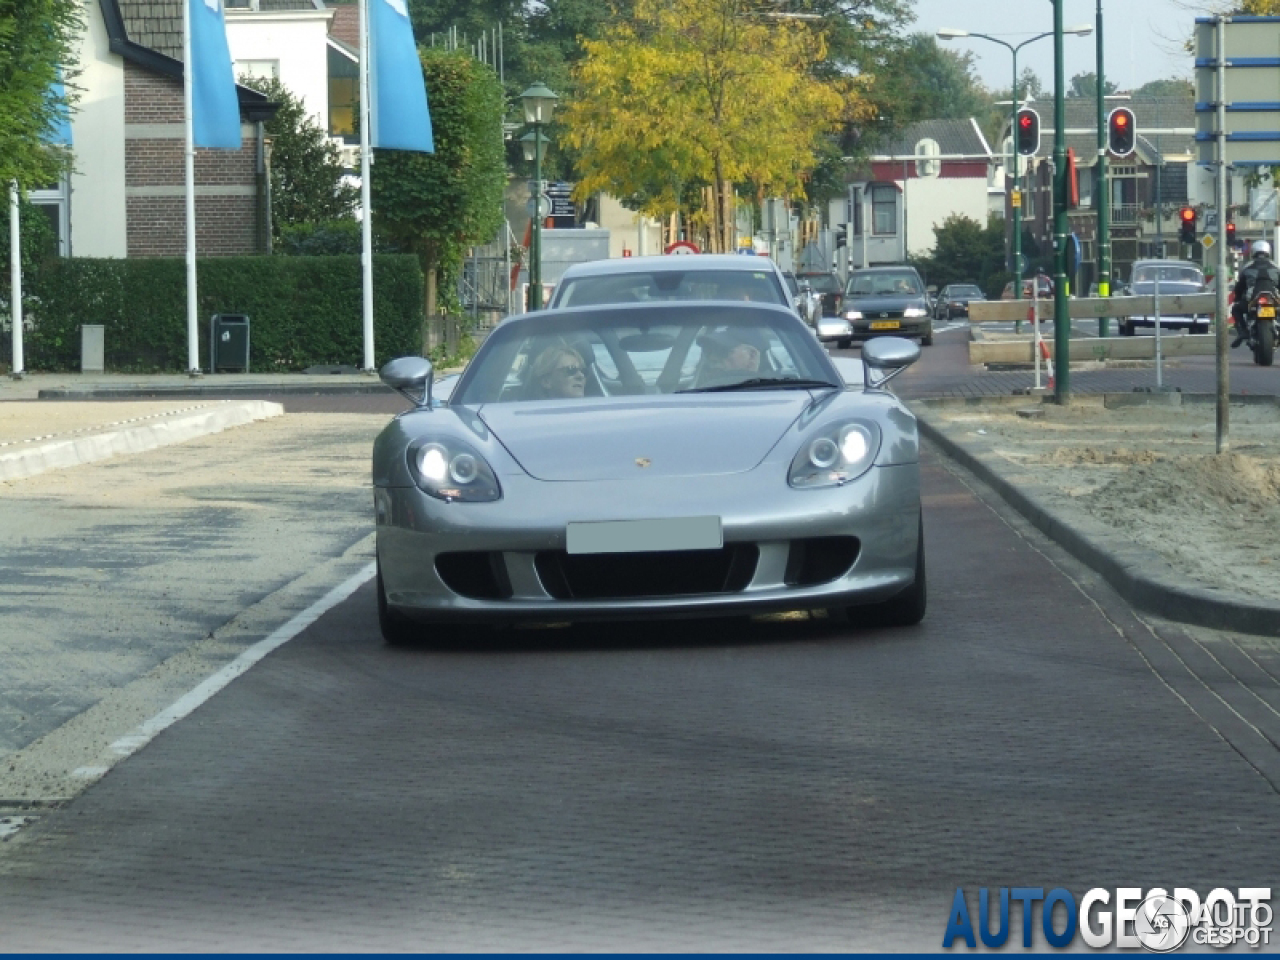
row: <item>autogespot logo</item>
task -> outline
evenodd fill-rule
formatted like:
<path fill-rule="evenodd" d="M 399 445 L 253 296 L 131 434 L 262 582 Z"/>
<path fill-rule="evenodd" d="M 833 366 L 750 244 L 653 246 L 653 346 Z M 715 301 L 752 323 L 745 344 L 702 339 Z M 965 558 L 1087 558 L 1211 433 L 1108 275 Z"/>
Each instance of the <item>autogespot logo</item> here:
<path fill-rule="evenodd" d="M 1246 946 L 1255 948 L 1270 945 L 1272 923 L 1271 888 L 1214 888 L 1202 902 L 1197 890 L 1176 887 L 1171 893 L 1161 888 L 1090 889 L 1079 900 L 1066 888 L 1005 888 L 995 893 L 985 887 L 979 889 L 976 913 L 972 913 L 963 888 L 956 889 L 942 944 L 948 950 L 959 940 L 972 949 L 980 942 L 991 950 L 1004 947 L 1009 939 L 1011 902 L 1021 902 L 1022 947 L 1031 949 L 1035 938 L 1037 906 L 1044 943 L 1059 950 L 1071 946 L 1077 936 L 1091 948 L 1141 948 L 1163 954 L 1191 943 L 1192 948 Z"/>

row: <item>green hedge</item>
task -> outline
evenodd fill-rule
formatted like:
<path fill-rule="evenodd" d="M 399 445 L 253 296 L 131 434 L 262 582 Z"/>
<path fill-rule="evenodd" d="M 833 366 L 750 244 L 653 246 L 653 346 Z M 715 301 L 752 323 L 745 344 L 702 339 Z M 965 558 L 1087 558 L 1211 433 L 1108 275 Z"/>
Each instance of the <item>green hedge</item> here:
<path fill-rule="evenodd" d="M 69 371 L 79 370 L 81 324 L 104 324 L 107 370 L 122 372 L 181 372 L 187 370 L 185 263 L 180 259 L 95 259 L 71 258 L 52 261 L 30 280 L 29 291 L 38 303 L 31 312 L 35 326 L 25 337 L 25 363 L 30 370 Z M 200 361 L 203 369 L 208 369 L 209 321 L 214 313 L 248 314 L 250 321 L 250 360 L 252 372 L 291 372 L 322 364 L 363 366 L 361 271 L 359 256 L 257 257 L 206 259 L 198 263 Z M 425 283 L 417 260 L 408 254 L 374 256 L 374 328 L 377 365 L 397 356 L 421 353 Z"/>

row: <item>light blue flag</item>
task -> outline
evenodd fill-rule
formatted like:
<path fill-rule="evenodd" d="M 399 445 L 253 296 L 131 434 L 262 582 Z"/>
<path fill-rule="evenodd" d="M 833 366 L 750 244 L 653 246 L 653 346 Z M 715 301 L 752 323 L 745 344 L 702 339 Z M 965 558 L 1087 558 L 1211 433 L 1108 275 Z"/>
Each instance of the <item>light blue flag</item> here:
<path fill-rule="evenodd" d="M 45 141 L 53 145 L 71 147 L 72 143 L 72 133 L 69 118 L 68 109 L 65 102 L 65 89 L 60 68 L 58 78 L 50 87 L 49 94 L 55 101 L 55 115 L 46 134 Z"/>
<path fill-rule="evenodd" d="M 194 144 L 199 147 L 238 150 L 241 146 L 239 105 L 226 36 L 221 0 L 188 0 L 191 32 L 190 42 L 192 63 L 187 65 L 189 81 L 192 85 Z"/>
<path fill-rule="evenodd" d="M 373 147 L 434 153 L 434 145 L 426 89 L 405 0 L 367 0 L 370 25 L 370 142 Z"/>

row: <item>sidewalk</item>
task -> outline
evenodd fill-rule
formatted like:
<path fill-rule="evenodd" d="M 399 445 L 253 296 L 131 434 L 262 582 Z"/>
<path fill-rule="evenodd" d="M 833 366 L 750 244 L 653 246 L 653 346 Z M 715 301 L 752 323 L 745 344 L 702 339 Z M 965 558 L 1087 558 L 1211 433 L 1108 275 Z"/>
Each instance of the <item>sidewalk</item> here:
<path fill-rule="evenodd" d="M 0 379 L 0 402 L 8 400 L 57 399 L 106 399 L 178 396 L 190 397 L 259 394 L 264 392 L 329 394 L 342 393 L 379 393 L 390 390 L 374 374 L 352 373 L 317 374 L 213 374 L 192 378 L 184 374 L 65 373 L 61 374 L 28 373 L 21 381 L 6 377 Z"/>

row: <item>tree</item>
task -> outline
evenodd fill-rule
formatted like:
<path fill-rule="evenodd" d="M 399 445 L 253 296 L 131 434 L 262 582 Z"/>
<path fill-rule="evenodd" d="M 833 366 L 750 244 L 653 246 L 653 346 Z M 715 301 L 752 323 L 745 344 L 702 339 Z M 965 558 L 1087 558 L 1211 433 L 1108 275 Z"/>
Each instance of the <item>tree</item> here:
<path fill-rule="evenodd" d="M 391 150 L 376 150 L 371 187 L 376 229 L 418 256 L 426 281 L 426 303 L 428 323 L 436 314 L 437 288 L 451 291 L 467 247 L 491 240 L 503 220 L 503 195 L 507 180 L 502 139 L 503 99 L 498 79 L 490 68 L 460 51 L 419 48 L 419 52 L 429 96 L 435 150 L 433 154 Z"/>
<path fill-rule="evenodd" d="M 76 95 L 73 83 L 81 30 L 81 0 L 0 0 L 0 185 L 17 182 L 27 189 L 53 182 L 72 165 L 70 150 L 49 146 L 48 139 L 59 119 L 65 115 Z M 65 80 L 69 94 L 55 95 L 52 90 L 59 79 Z"/>
<path fill-rule="evenodd" d="M 238 81 L 243 85 L 257 90 L 280 105 L 276 115 L 263 126 L 270 141 L 271 210 L 273 238 L 279 240 L 285 227 L 352 218 L 359 191 L 343 181 L 344 172 L 337 148 L 314 121 L 303 103 L 278 79 L 243 76 Z"/>
<path fill-rule="evenodd" d="M 1066 96 L 1073 98 L 1085 98 L 1096 99 L 1097 93 L 1097 75 L 1093 72 L 1085 72 L 1072 76 Z M 1104 96 L 1113 94 L 1118 90 L 1118 86 L 1110 81 L 1104 81 Z"/>
<path fill-rule="evenodd" d="M 892 109 L 892 116 L 899 124 L 929 119 L 965 119 L 981 115 L 990 106 L 991 96 L 975 74 L 973 54 L 940 47 L 933 35 L 916 32 L 908 37 L 895 58 L 876 75 L 870 93 L 873 100 Z"/>
<path fill-rule="evenodd" d="M 977 283 L 990 297 L 998 297 L 1010 275 L 1006 265 L 1004 220 L 996 215 L 989 216 L 985 227 L 974 219 L 954 213 L 935 229 L 935 246 L 926 257 L 913 258 L 913 262 L 925 277 L 927 282 L 940 288 L 950 283 Z"/>
<path fill-rule="evenodd" d="M 846 77 L 819 78 L 811 68 L 825 58 L 825 41 L 807 22 L 759 17 L 748 0 L 637 0 L 633 19 L 608 27 L 602 40 L 585 41 L 586 55 L 574 71 L 579 93 L 563 111 L 567 143 L 577 151 L 580 197 L 602 190 L 639 200 L 641 212 L 659 215 L 678 210 L 681 187 L 696 180 L 713 185 L 715 199 L 709 214 L 713 237 L 725 238 L 732 182 L 750 182 L 760 195 L 796 193 L 815 164 L 817 145 L 845 119 L 864 116 L 868 103 L 855 82 Z"/>
<path fill-rule="evenodd" d="M 1133 91 L 1133 97 L 1159 97 L 1189 99 L 1194 99 L 1194 88 L 1190 80 L 1177 77 L 1169 78 L 1150 81 Z"/>

